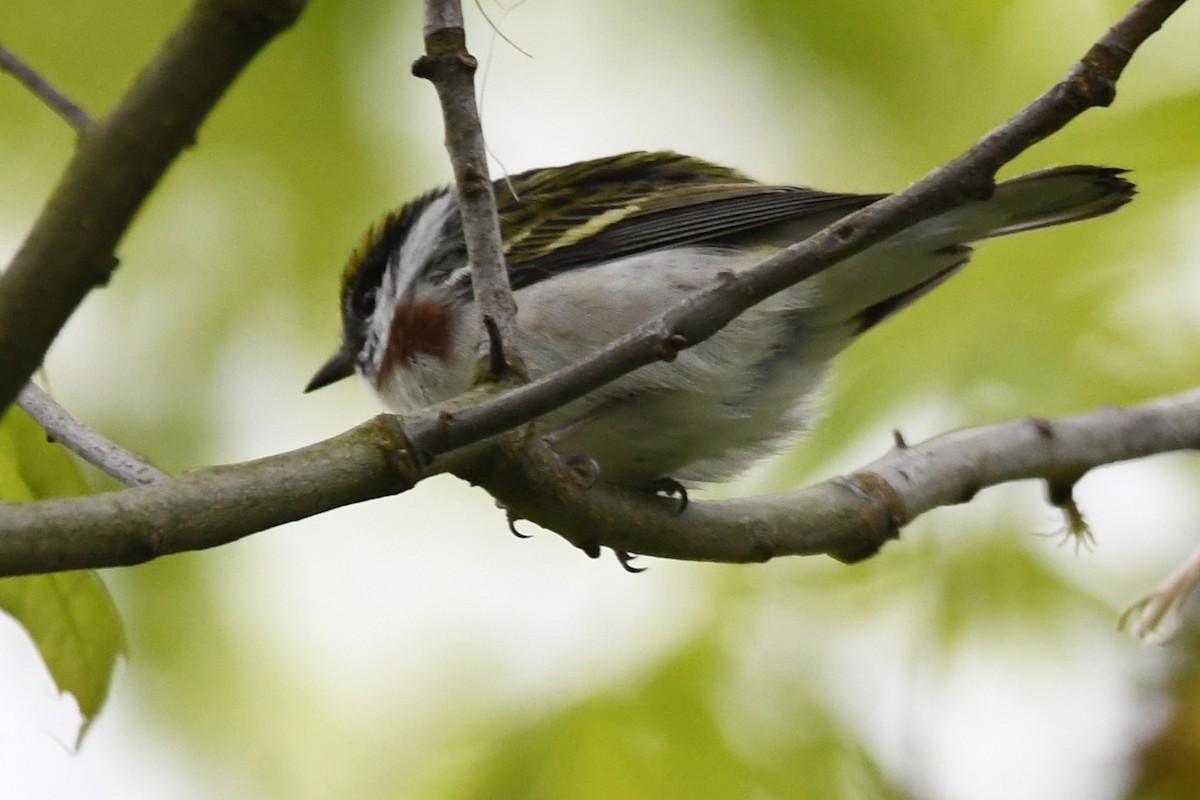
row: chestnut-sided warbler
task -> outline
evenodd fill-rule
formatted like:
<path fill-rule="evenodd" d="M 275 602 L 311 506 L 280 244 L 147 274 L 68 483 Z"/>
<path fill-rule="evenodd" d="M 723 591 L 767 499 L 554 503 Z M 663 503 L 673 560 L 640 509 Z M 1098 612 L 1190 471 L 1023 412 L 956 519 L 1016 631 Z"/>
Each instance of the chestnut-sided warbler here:
<path fill-rule="evenodd" d="M 810 427 L 816 412 L 816 396 L 834 356 L 860 334 L 941 283 L 967 262 L 973 241 L 1104 215 L 1131 200 L 1135 189 L 1118 168 L 1070 166 L 1039 171 L 999 183 L 989 200 L 968 202 L 905 230 L 749 309 L 717 334 L 668 362 L 647 365 L 544 417 L 538 424 L 560 451 L 590 455 L 604 480 L 631 487 L 651 488 L 662 481 L 705 482 L 729 477 Z M 729 168 L 670 152 L 636 152 L 513 175 L 494 184 L 509 275 L 517 304 L 517 345 L 532 377 L 543 375 L 588 355 L 728 272 L 743 270 L 885 195 L 830 193 L 803 187 L 760 184 Z M 392 411 L 407 413 L 445 400 L 471 388 L 483 327 L 472 298 L 471 279 L 455 195 L 440 187 L 411 201 L 370 229 L 350 257 L 341 282 L 343 345 L 309 382 L 309 392 L 358 372 Z"/>

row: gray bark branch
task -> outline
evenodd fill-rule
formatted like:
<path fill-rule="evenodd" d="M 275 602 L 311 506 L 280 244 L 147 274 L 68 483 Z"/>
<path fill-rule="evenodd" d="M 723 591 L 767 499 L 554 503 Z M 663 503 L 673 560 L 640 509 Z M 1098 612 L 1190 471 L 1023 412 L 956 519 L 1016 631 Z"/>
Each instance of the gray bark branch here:
<path fill-rule="evenodd" d="M 484 368 L 479 374 L 495 379 L 506 378 L 510 371 L 523 375 L 516 336 L 516 306 L 508 279 L 493 185 L 489 175 L 485 145 L 473 82 L 477 63 L 467 49 L 460 0 L 425 0 L 425 54 L 413 64 L 413 75 L 432 81 L 440 100 L 445 124 L 445 142 L 455 177 L 455 185 L 471 272 L 473 294 L 487 330 L 479 332 L 486 350 L 482 353 Z"/>
<path fill-rule="evenodd" d="M 1133 53 L 1184 0 L 1141 0 L 1050 90 L 959 157 L 907 189 L 845 219 L 757 267 L 692 296 L 670 312 L 582 362 L 501 395 L 485 386 L 412 420 L 383 416 L 329 441 L 259 461 L 194 471 L 162 484 L 98 496 L 0 506 L 0 575 L 134 563 L 166 553 L 215 546 L 281 523 L 373 497 L 401 492 L 429 473 L 450 472 L 482 484 L 518 516 L 537 521 L 592 552 L 599 544 L 625 551 L 699 560 L 752 561 L 784 554 L 828 553 L 846 561 L 869 555 L 911 519 L 935 506 L 963 501 L 975 491 L 1000 482 L 1036 477 L 1067 488 L 1094 465 L 1199 446 L 1200 395 L 1193 392 L 1119 411 L 1110 409 L 1056 422 L 1020 422 L 952 434 L 922 446 L 902 449 L 855 473 L 788 496 L 691 504 L 683 516 L 673 517 L 674 503 L 601 484 L 585 492 L 565 479 L 552 453 L 514 428 L 678 347 L 697 344 L 754 303 L 962 199 L 987 195 L 998 167 L 1086 110 L 1112 102 L 1114 85 Z M 6 338 L 8 275 L 0 285 L 0 357 L 7 358 L 13 346 Z M 85 252 L 111 253 L 102 237 L 100 249 Z M 464 219 L 477 213 L 464 205 Z M 0 402 L 6 384 L 0 374 Z"/>
<path fill-rule="evenodd" d="M 85 425 L 70 414 L 50 396 L 31 382 L 18 393 L 16 404 L 41 426 L 51 440 L 59 443 L 86 461 L 127 486 L 143 486 L 170 480 L 170 476 L 155 467 L 144 458 L 121 447 Z"/>

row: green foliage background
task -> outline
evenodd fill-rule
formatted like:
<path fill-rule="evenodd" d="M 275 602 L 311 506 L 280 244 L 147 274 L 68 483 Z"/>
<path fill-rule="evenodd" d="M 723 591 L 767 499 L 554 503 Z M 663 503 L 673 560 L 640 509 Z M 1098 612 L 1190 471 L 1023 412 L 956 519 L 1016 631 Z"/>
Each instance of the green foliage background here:
<path fill-rule="evenodd" d="M 1115 797 L 1138 794 L 1139 738 L 1154 730 L 1154 686 L 1168 674 L 1161 656 L 1111 630 L 1118 608 L 1173 568 L 1195 539 L 1195 465 L 1180 457 L 1089 476 L 1078 493 L 1101 545 L 1077 556 L 1038 536 L 1061 525 L 1033 487 L 1009 487 L 921 521 L 872 561 L 853 567 L 799 560 L 754 567 L 659 564 L 637 577 L 583 558 L 548 534 L 526 543 L 511 539 L 486 499 L 448 482 L 257 537 L 219 552 L 187 555 L 105 575 L 128 627 L 129 662 L 116 681 L 112 729 L 102 715 L 78 759 L 51 748 L 47 768 L 123 797 L 141 784 L 122 753 L 165 740 L 171 796 L 274 797 Z M 282 450 L 343 429 L 375 411 L 362 389 L 340 387 L 310 398 L 298 392 L 337 337 L 336 276 L 355 238 L 378 213 L 447 176 L 433 91 L 406 73 L 420 46 L 419 5 L 324 1 L 250 67 L 154 196 L 121 247 L 122 266 L 111 285 L 91 298 L 51 353 L 47 371 L 61 401 L 96 427 L 170 471 Z M 531 60 L 497 39 L 473 8 L 468 39 L 485 63 L 484 120 L 493 154 L 509 171 L 636 148 L 674 147 L 735 165 L 765 179 L 868 192 L 904 185 L 960 151 L 1053 82 L 1127 6 L 1085 0 L 902 3 L 883 0 L 640 2 L 527 1 L 508 11 L 489 0 L 482 7 Z M 825 421 L 802 447 L 724 492 L 775 490 L 846 469 L 884 450 L 895 426 L 915 440 L 959 426 L 1029 414 L 1056 415 L 1145 399 L 1200 384 L 1195 218 L 1200 202 L 1200 67 L 1193 56 L 1200 15 L 1188 7 L 1134 59 L 1112 110 L 1090 113 L 1013 164 L 1013 173 L 1060 162 L 1131 166 L 1142 195 L 1114 218 L 986 244 L 969 270 L 855 346 L 840 366 Z M 0 40 L 95 115 L 108 109 L 185 8 L 184 2 L 7 0 L 0 12 Z M 11 80 L 0 80 L 0 253 L 13 252 L 71 152 L 71 131 Z M 1012 698 L 1012 735 L 994 734 L 985 692 Z M 1061 732 L 1039 755 L 1016 744 Z M 1037 703 L 1038 692 L 1079 698 L 1073 704 Z"/>

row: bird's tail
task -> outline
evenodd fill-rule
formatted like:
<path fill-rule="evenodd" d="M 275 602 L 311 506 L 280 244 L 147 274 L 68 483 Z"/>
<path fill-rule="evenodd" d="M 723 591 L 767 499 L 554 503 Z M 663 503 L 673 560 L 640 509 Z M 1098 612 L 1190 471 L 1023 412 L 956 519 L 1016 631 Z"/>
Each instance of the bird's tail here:
<path fill-rule="evenodd" d="M 824 317 L 838 324 L 851 320 L 858 331 L 866 330 L 900 310 L 947 279 L 968 261 L 971 242 L 1096 217 L 1116 210 L 1134 198 L 1135 185 L 1121 176 L 1126 170 L 1107 167 L 1077 165 L 1045 169 L 1000 182 L 989 199 L 969 202 L 922 222 L 828 270 L 813 280 L 823 301 L 810 318 Z"/>
<path fill-rule="evenodd" d="M 991 238 L 1091 218 L 1112 212 L 1131 201 L 1136 192 L 1136 185 L 1122 177 L 1126 170 L 1107 167 L 1075 165 L 1036 171 L 998 183 L 994 195 L 987 204 L 1007 214 L 1007 219 L 983 238 Z"/>

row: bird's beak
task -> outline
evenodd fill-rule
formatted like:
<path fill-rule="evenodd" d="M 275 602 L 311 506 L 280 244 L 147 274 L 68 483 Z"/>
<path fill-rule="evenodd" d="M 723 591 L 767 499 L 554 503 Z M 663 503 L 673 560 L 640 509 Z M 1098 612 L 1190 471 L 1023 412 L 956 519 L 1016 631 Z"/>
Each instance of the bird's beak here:
<path fill-rule="evenodd" d="M 337 351 L 317 372 L 305 388 L 305 393 L 321 388 L 353 375 L 355 368 L 355 354 L 343 347 Z"/>

